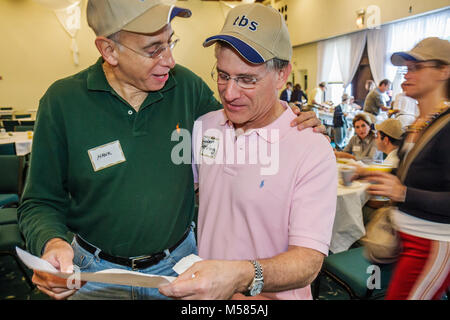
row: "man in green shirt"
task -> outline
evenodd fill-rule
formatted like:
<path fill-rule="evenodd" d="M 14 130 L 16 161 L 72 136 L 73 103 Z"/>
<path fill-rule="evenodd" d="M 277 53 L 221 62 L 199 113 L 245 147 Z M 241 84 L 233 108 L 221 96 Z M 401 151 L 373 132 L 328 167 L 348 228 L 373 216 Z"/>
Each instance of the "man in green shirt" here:
<path fill-rule="evenodd" d="M 94 272 L 109 268 L 119 268 L 152 274 L 175 275 L 172 266 L 186 255 L 196 252 L 195 238 L 191 228 L 194 212 L 194 195 L 192 171 L 190 163 L 177 164 L 171 159 L 172 151 L 179 142 L 172 136 L 179 128 L 191 131 L 195 119 L 207 112 L 221 108 L 208 86 L 197 76 L 186 68 L 175 64 L 171 51 L 178 42 L 169 23 L 176 16 L 188 17 L 192 14 L 189 10 L 163 4 L 158 0 L 127 2 L 115 0 L 90 0 L 87 9 L 88 22 L 97 35 L 95 44 L 102 56 L 95 64 L 75 75 L 55 82 L 41 99 L 36 124 L 30 170 L 19 211 L 21 229 L 27 241 L 27 248 L 64 272 L 72 272 L 75 264 L 83 271 Z M 34 272 L 33 281 L 40 290 L 57 299 L 63 299 L 73 295 L 73 299 L 142 299 L 163 297 L 155 289 L 135 288 L 93 283 L 88 283 L 79 290 L 67 288 L 67 282 L 44 273 Z M 317 119 L 311 118 L 302 125 L 317 125 Z M 75 233 L 75 239 L 71 245 L 68 233 Z M 312 115 L 297 118 L 297 124 Z"/>

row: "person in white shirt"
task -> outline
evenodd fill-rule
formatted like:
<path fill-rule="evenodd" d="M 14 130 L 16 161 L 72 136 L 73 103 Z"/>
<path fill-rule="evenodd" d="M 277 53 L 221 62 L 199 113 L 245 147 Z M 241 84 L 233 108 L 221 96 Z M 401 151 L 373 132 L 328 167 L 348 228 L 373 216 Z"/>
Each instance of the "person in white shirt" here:
<path fill-rule="evenodd" d="M 384 164 L 388 164 L 394 168 L 398 168 L 399 159 L 397 153 L 404 131 L 402 125 L 400 121 L 396 119 L 388 119 L 379 124 L 375 124 L 376 134 L 376 145 L 377 149 L 388 155 L 387 156 L 384 161 Z"/>
<path fill-rule="evenodd" d="M 419 111 L 416 100 L 412 98 L 407 96 L 403 92 L 398 94 L 397 94 L 393 103 L 393 113 L 395 114 L 394 118 L 399 120 L 404 128 L 410 125 L 415 121 L 419 114 Z"/>
<path fill-rule="evenodd" d="M 318 87 L 317 87 L 312 91 L 310 103 L 308 104 L 322 106 L 325 101 L 324 98 L 324 93 L 326 90 L 326 84 L 325 82 L 321 82 Z"/>

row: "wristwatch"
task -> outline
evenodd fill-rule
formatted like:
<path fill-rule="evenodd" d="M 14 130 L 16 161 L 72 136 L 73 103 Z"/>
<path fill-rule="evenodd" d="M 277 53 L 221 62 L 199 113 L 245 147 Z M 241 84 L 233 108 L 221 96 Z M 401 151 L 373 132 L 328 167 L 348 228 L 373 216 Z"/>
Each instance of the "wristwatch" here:
<path fill-rule="evenodd" d="M 243 295 L 250 296 L 255 296 L 261 293 L 264 285 L 263 271 L 262 267 L 258 261 L 254 260 L 250 262 L 254 265 L 255 275 L 253 280 L 247 291 Z"/>

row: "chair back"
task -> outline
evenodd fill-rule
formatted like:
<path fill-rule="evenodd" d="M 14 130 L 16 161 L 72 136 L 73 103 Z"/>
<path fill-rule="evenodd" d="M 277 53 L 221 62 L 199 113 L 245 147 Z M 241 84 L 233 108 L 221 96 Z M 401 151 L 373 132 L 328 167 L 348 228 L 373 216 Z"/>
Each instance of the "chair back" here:
<path fill-rule="evenodd" d="M 3 125 L 6 131 L 14 131 L 14 127 L 20 125 L 19 121 L 15 120 L 3 120 Z"/>
<path fill-rule="evenodd" d="M 24 156 L 8 155 L 0 155 L 0 193 L 4 194 L 9 193 L 21 195 L 23 188 L 24 160 Z"/>
<path fill-rule="evenodd" d="M 16 132 L 33 131 L 34 127 L 32 126 L 22 125 L 18 125 L 20 126 L 15 126 L 14 129 L 15 133 Z"/>
<path fill-rule="evenodd" d="M 20 125 L 30 126 L 34 126 L 35 122 L 34 120 L 20 120 Z"/>
<path fill-rule="evenodd" d="M 2 144 L 0 144 L 0 155 L 16 155 L 15 143 L 13 141 L 12 143 Z"/>
<path fill-rule="evenodd" d="M 31 118 L 31 114 L 15 114 L 15 119 L 18 119 Z"/>

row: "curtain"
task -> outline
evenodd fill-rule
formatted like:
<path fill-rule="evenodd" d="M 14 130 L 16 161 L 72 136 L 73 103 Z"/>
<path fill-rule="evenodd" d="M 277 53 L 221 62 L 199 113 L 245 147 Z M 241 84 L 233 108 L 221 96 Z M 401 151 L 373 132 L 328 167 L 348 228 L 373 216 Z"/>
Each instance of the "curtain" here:
<path fill-rule="evenodd" d="M 330 78 L 330 71 L 332 67 L 333 59 L 335 52 L 335 39 L 320 41 L 317 47 L 318 57 L 317 84 L 323 81 L 329 82 Z"/>
<path fill-rule="evenodd" d="M 382 26 L 378 29 L 368 30 L 367 37 L 367 47 L 371 71 L 375 81 L 377 84 L 385 78 L 392 80 L 395 78 L 397 68 L 391 64 L 390 57 L 394 52 L 411 50 L 419 41 L 427 37 L 435 36 L 446 39 L 450 39 L 450 9 L 446 9 L 442 11 L 403 21 Z"/>
<path fill-rule="evenodd" d="M 343 85 L 344 89 L 350 84 L 355 74 L 360 63 L 361 59 L 366 43 L 366 31 L 351 34 L 337 38 L 335 42 L 336 48 L 337 56 L 339 63 Z"/>

